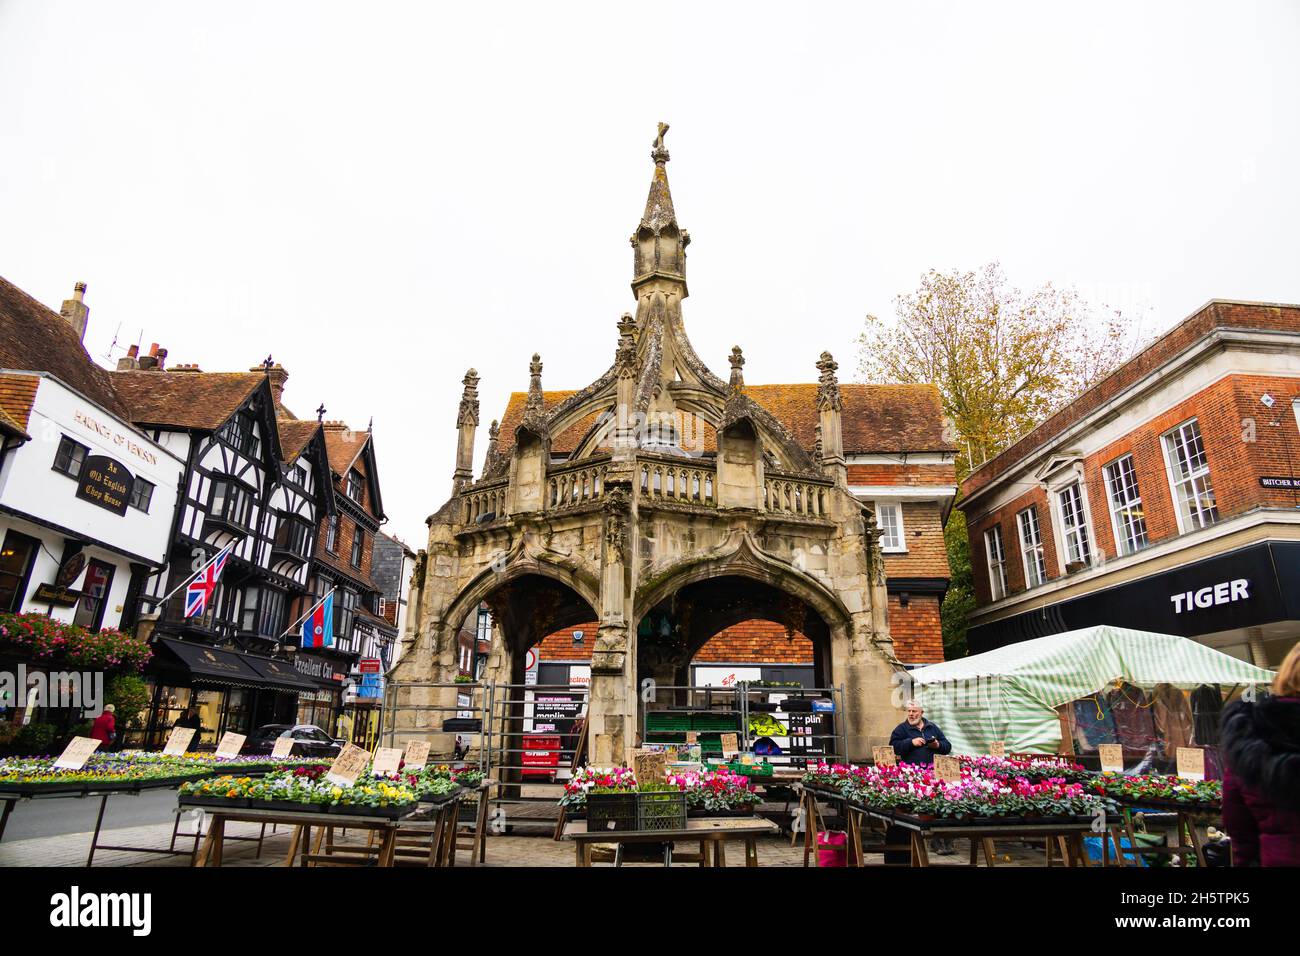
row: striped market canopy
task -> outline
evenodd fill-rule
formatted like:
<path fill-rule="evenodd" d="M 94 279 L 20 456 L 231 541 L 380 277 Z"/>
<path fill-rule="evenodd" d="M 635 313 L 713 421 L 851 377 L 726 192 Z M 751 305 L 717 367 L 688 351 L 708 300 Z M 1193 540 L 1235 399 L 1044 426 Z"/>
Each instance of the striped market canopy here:
<path fill-rule="evenodd" d="M 951 742 L 955 753 L 984 754 L 993 741 L 1004 741 L 1008 751 L 1056 753 L 1061 742 L 1061 730 L 1056 707 L 1099 693 L 1119 679 L 1148 690 L 1165 683 L 1188 691 L 1206 683 L 1231 686 L 1269 683 L 1273 673 L 1183 637 L 1104 625 L 1021 642 L 985 653 L 909 671 L 914 696 L 923 703 L 926 717 L 937 723 Z"/>

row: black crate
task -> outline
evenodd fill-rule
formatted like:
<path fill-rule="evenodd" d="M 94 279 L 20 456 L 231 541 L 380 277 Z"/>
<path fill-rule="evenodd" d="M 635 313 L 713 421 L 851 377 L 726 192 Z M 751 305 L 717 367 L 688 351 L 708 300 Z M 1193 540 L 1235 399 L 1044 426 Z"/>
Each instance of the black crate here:
<path fill-rule="evenodd" d="M 622 793 L 596 794 L 591 793 L 587 794 L 587 832 L 630 831 L 637 829 L 638 817 L 637 793 Z"/>
<path fill-rule="evenodd" d="M 637 829 L 645 831 L 685 830 L 687 815 L 685 791 L 676 791 L 654 791 L 637 793 Z"/>

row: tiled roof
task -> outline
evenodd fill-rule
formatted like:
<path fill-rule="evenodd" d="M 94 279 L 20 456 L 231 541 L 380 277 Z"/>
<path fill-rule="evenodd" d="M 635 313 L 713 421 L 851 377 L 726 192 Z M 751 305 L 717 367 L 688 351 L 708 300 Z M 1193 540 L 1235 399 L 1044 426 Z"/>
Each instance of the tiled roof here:
<path fill-rule="evenodd" d="M 9 436 L 21 438 L 25 440 L 31 437 L 26 431 L 31 409 L 34 402 L 40 379 L 36 376 L 12 374 L 0 375 L 0 431 Z"/>
<path fill-rule="evenodd" d="M 344 422 L 326 422 L 324 426 L 326 447 L 331 470 L 337 475 L 345 475 L 361 453 L 370 437 L 369 431 L 350 429 Z"/>
<path fill-rule="evenodd" d="M 225 423 L 230 417 L 266 379 L 264 375 L 252 373 L 213 373 L 193 371 L 150 371 L 114 371 L 112 378 L 119 394 L 130 410 L 129 418 L 140 425 L 154 425 L 213 430 Z"/>
<path fill-rule="evenodd" d="M 4 279 L 0 277 L 0 368 L 48 372 L 63 383 L 123 419 L 130 418 L 111 384 L 110 373 L 98 366 L 87 353 L 77 333 L 67 320 Z"/>
<path fill-rule="evenodd" d="M 303 421 L 295 419 L 281 418 L 277 420 L 282 462 L 293 463 L 300 456 L 315 433 L 322 425 L 316 421 Z"/>
<path fill-rule="evenodd" d="M 841 383 L 843 443 L 845 454 L 953 451 L 956 447 L 944 436 L 944 419 L 938 391 L 930 385 L 890 385 Z M 816 405 L 818 386 L 815 382 L 785 385 L 747 385 L 744 393 L 785 424 L 801 447 L 810 451 L 814 448 L 819 417 Z M 514 430 L 521 421 L 527 396 L 523 391 L 512 393 L 502 417 L 498 451 L 504 454 L 514 445 Z M 552 451 L 558 454 L 572 453 L 599 416 L 594 412 L 552 438 Z M 569 391 L 546 391 L 543 404 L 548 410 L 576 393 Z M 716 436 L 712 427 L 706 424 L 703 431 L 704 451 L 716 451 Z M 690 433 L 691 422 L 680 422 L 683 434 Z"/>

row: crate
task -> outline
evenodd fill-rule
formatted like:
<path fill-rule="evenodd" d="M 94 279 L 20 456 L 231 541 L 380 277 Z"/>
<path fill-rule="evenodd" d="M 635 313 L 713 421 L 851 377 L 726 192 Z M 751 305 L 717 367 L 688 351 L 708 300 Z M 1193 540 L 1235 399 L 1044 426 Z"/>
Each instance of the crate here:
<path fill-rule="evenodd" d="M 630 831 L 637 829 L 638 823 L 638 809 L 637 794 L 633 792 L 621 793 L 597 794 L 589 793 L 586 800 L 587 832 Z"/>
<path fill-rule="evenodd" d="M 686 795 L 684 791 L 673 791 L 636 792 L 637 804 L 637 829 L 643 831 L 664 831 L 685 829 L 687 816 Z"/>
<path fill-rule="evenodd" d="M 691 717 L 691 729 L 699 731 L 733 732 L 739 733 L 740 729 L 739 720 L 734 715 L 697 713 Z"/>
<path fill-rule="evenodd" d="M 691 729 L 691 718 L 689 714 L 679 714 L 659 712 L 646 713 L 646 729 L 647 733 L 658 732 L 682 732 Z"/>

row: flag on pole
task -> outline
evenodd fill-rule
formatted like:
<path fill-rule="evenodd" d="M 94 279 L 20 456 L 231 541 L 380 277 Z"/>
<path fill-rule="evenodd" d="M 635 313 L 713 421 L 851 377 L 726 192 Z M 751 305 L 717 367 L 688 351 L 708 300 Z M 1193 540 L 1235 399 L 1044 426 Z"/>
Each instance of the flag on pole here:
<path fill-rule="evenodd" d="M 187 587 L 185 604 L 184 617 L 188 618 L 204 613 L 212 596 L 233 545 L 227 545 L 218 553 L 216 557 L 200 570 Z"/>
<path fill-rule="evenodd" d="M 334 642 L 332 621 L 333 615 L 333 591 L 325 596 L 303 622 L 301 632 L 301 647 L 306 648 L 318 647 L 322 648 L 332 646 Z"/>

